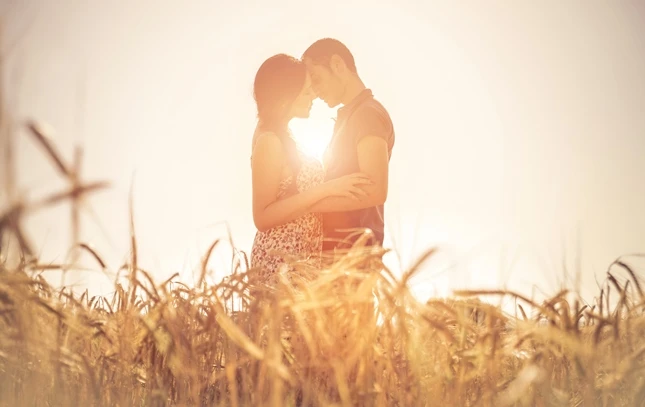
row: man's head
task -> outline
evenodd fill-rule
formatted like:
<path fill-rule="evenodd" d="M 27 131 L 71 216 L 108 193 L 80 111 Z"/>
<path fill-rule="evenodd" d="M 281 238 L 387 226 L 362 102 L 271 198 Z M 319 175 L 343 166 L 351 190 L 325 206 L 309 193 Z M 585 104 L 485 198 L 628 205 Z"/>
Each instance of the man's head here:
<path fill-rule="evenodd" d="M 350 81 L 357 78 L 357 71 L 353 55 L 345 45 L 337 40 L 329 38 L 324 38 L 313 43 L 303 54 L 302 59 L 305 63 L 311 76 L 312 86 L 318 97 L 327 103 L 329 107 L 334 107 L 340 104 Z"/>

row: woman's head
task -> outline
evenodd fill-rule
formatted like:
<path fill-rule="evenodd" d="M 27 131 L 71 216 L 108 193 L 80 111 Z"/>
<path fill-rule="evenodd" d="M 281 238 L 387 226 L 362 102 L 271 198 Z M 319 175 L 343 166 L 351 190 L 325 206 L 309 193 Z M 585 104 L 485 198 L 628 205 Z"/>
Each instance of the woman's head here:
<path fill-rule="evenodd" d="M 310 111 L 315 96 L 311 87 L 311 83 L 307 69 L 303 62 L 285 54 L 277 54 L 267 59 L 260 67 L 256 75 L 254 85 L 254 97 L 256 102 L 259 122 L 265 126 L 277 128 L 273 130 L 281 130 L 276 127 L 286 127 L 292 118 L 308 118 Z"/>

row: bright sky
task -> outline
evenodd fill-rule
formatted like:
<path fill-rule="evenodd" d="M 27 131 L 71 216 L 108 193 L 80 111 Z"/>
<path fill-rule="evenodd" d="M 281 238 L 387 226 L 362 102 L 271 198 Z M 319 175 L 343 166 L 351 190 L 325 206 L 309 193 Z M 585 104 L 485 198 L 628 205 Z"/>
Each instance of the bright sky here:
<path fill-rule="evenodd" d="M 133 182 L 136 222 L 141 264 L 160 280 L 182 269 L 185 281 L 212 240 L 226 236 L 228 223 L 237 248 L 249 252 L 255 231 L 251 215 L 250 144 L 255 122 L 251 83 L 263 59 L 281 51 L 299 56 L 312 41 L 329 35 L 345 42 L 354 54 L 361 77 L 390 112 L 398 135 L 391 164 L 390 192 L 386 208 L 387 244 L 396 246 L 404 268 L 426 249 L 438 244 L 442 251 L 414 281 L 414 290 L 422 297 L 451 288 L 507 287 L 529 294 L 542 291 L 553 295 L 567 279 L 562 264 L 566 263 L 572 277 L 580 243 L 584 295 L 590 300 L 609 263 L 622 253 L 645 252 L 645 51 L 645 8 L 641 2 L 518 2 L 478 3 L 399 1 L 247 1 L 241 2 L 144 0 L 111 2 L 6 0 L 2 3 L 5 45 L 19 40 L 5 67 L 6 98 L 16 119 L 36 118 L 54 126 L 53 139 L 69 160 L 76 142 L 85 147 L 84 174 L 89 179 L 109 179 L 114 188 L 89 200 L 102 225 L 85 216 L 82 239 L 91 242 L 115 270 L 128 256 L 127 196 Z M 63 206 L 29 218 L 28 226 L 45 260 L 62 261 L 68 246 L 68 208 Z M 25 131 L 18 133 L 20 186 L 34 197 L 63 186 Z M 295 134 L 322 147 L 329 137 L 335 112 L 316 102 L 309 122 L 293 122 Z M 98 272 L 71 275 L 68 282 L 90 287 L 95 293 L 111 291 L 111 284 Z M 212 264 L 222 278 L 231 268 L 224 245 Z M 398 259 L 392 254 L 387 263 L 397 268 Z"/>

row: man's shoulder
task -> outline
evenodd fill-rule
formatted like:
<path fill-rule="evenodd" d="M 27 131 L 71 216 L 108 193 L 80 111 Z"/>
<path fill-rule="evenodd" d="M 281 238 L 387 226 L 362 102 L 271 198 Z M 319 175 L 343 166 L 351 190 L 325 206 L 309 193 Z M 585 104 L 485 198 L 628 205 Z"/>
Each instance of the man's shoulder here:
<path fill-rule="evenodd" d="M 390 120 L 389 112 L 382 103 L 378 100 L 374 98 L 370 98 L 357 107 L 355 113 L 361 116 L 367 117 L 376 115 L 377 116 L 387 117 L 388 120 Z"/>
<path fill-rule="evenodd" d="M 393 132 L 393 123 L 388 111 L 382 103 L 376 99 L 370 98 L 362 103 L 356 108 L 349 121 L 354 129 L 358 129 L 365 126 L 371 126 L 376 123 L 388 129 L 388 131 Z"/>
<path fill-rule="evenodd" d="M 383 112 L 389 115 L 388 111 L 381 101 L 375 98 L 371 98 L 367 101 L 367 105 L 372 108 Z"/>
<path fill-rule="evenodd" d="M 394 126 L 389 113 L 382 103 L 375 99 L 371 98 L 360 105 L 357 108 L 350 120 L 350 126 L 352 134 L 361 134 L 367 131 L 372 131 L 377 130 L 388 142 L 388 144 L 393 144 L 394 134 Z"/>

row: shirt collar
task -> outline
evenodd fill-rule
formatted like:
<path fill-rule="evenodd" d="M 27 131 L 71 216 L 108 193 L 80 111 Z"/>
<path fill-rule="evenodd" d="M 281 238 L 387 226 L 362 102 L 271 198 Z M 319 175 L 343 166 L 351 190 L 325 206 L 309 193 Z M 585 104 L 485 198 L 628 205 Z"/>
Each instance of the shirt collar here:
<path fill-rule="evenodd" d="M 373 94 L 371 90 L 366 88 L 362 91 L 349 103 L 338 109 L 338 118 L 345 116 L 364 101 L 368 99 L 373 97 Z"/>

